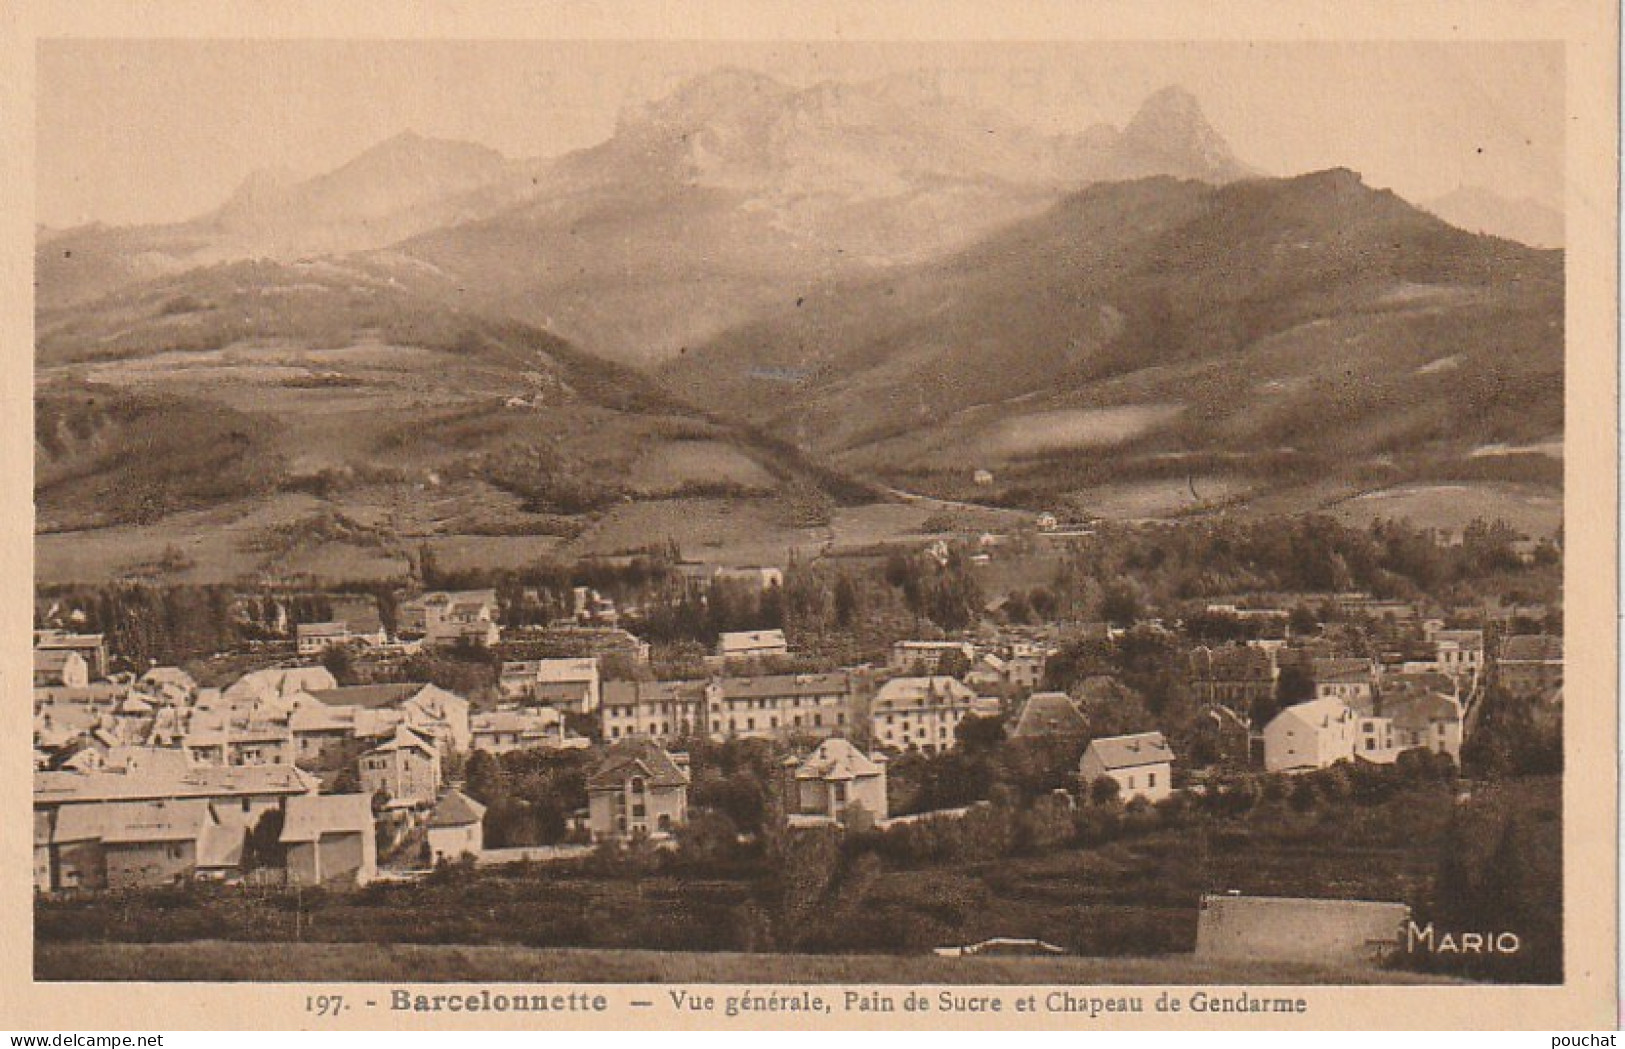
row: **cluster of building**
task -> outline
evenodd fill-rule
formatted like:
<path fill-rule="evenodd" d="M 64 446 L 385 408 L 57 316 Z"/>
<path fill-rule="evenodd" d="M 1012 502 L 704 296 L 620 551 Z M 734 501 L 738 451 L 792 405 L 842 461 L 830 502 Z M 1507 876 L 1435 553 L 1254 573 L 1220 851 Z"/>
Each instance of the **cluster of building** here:
<path fill-rule="evenodd" d="M 970 639 L 898 640 L 885 663 L 814 673 L 769 672 L 775 660 L 795 657 L 779 629 L 723 634 L 702 679 L 684 680 L 605 678 L 605 657 L 646 665 L 649 646 L 611 622 L 602 597 L 578 591 L 579 620 L 502 633 L 494 590 L 429 593 L 399 604 L 394 638 L 363 610 L 297 628 L 296 648 L 307 660 L 333 645 L 496 644 L 526 656 L 502 662 L 490 705 L 477 711 L 465 697 L 427 683 L 341 685 L 319 664 L 253 670 L 224 688 L 204 688 L 177 668 L 154 667 L 139 676 L 112 673 L 102 637 L 49 629 L 35 634 L 35 878 L 40 890 L 114 888 L 186 878 L 264 877 L 294 883 L 363 882 L 376 876 L 379 850 L 419 844 L 429 860 L 480 853 L 484 809 L 447 780 L 446 768 L 467 753 L 587 747 L 595 735 L 605 748 L 588 779 L 584 825 L 597 840 L 668 836 L 687 821 L 690 774 L 682 740 L 768 738 L 789 745 L 781 787 L 788 819 L 798 825 L 886 820 L 887 755 L 951 749 L 966 718 L 1004 716 L 1012 738 L 1066 737 L 1085 742 L 1076 775 L 1085 787 L 1110 779 L 1121 797 L 1158 801 L 1172 793 L 1175 755 L 1160 731 L 1091 739 L 1088 711 L 1113 704 L 1123 686 L 1104 676 L 1083 681 L 1078 696 L 1039 691 L 1055 639 L 1013 628 Z M 1382 615 L 1377 656 L 1354 656 L 1327 639 L 1295 640 L 1265 629 L 1249 642 L 1185 649 L 1185 676 L 1220 765 L 1296 773 L 1354 759 L 1383 764 L 1418 746 L 1459 759 L 1473 704 L 1490 674 L 1504 687 L 1561 701 L 1562 642 L 1546 635 L 1509 635 L 1491 660 L 1481 629 L 1447 629 L 1444 622 L 1380 602 L 1357 612 Z M 1271 708 L 1287 673 L 1308 681 L 1312 694 L 1255 726 L 1250 712 Z M 1285 622 L 1284 611 L 1215 607 L 1238 618 Z"/>
<path fill-rule="evenodd" d="M 321 666 L 273 668 L 247 673 L 225 688 L 203 688 L 178 668 L 155 667 L 139 677 L 123 674 L 94 680 L 44 673 L 62 651 L 74 656 L 68 667 L 108 665 L 101 637 L 45 632 L 36 655 L 34 722 L 35 884 L 42 890 L 113 888 L 191 877 L 235 877 L 251 871 L 290 882 L 366 881 L 375 875 L 379 823 L 404 834 L 444 824 L 448 796 L 442 762 L 474 745 L 474 724 L 467 699 L 424 682 L 343 687 Z M 280 825 L 260 822 L 273 811 Z M 256 840 L 263 856 L 245 848 Z"/>

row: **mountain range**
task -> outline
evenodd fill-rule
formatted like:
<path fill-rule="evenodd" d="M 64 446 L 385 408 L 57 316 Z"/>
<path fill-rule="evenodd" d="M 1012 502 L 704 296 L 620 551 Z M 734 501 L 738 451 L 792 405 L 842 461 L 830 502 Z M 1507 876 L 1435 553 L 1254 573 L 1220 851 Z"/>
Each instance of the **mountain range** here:
<path fill-rule="evenodd" d="M 1537 440 L 1562 431 L 1562 256 L 1457 230 L 1343 169 L 1287 179 L 1246 180 L 1219 186 L 1167 177 L 1096 185 L 945 260 L 808 293 L 800 307 L 741 326 L 667 366 L 662 377 L 679 396 L 782 434 L 850 469 L 916 487 L 941 472 L 968 484 L 972 466 L 988 467 L 1028 489 L 1056 467 L 1073 477 L 1086 457 L 1095 473 L 1116 478 L 1160 475 L 1224 457 L 1224 473 L 1279 471 L 1283 453 L 1325 469 L 1355 470 L 1398 454 L 1462 454 L 1487 443 Z"/>
<path fill-rule="evenodd" d="M 258 172 L 222 205 L 185 223 L 40 231 L 36 241 L 39 530 L 61 537 L 115 533 L 123 546 L 196 531 L 198 512 L 247 535 L 219 557 L 231 570 L 318 571 L 289 555 L 310 529 L 405 559 L 406 537 L 512 537 L 522 551 L 632 547 L 706 517 L 738 532 L 830 522 L 831 508 L 886 497 L 885 488 L 1022 507 L 1088 506 L 1092 488 L 1177 478 L 1194 490 L 1253 496 L 1304 481 L 1448 476 L 1481 447 L 1548 441 L 1562 432 L 1562 255 L 1454 227 L 1343 170 L 1269 179 L 1240 162 L 1183 89 L 1156 92 L 1128 123 L 1050 136 L 899 79 L 794 87 L 759 74 L 724 68 L 623 113 L 605 142 L 551 159 L 511 159 L 483 146 L 402 134 L 315 178 Z M 973 487 L 972 466 L 997 474 L 993 486 Z"/>

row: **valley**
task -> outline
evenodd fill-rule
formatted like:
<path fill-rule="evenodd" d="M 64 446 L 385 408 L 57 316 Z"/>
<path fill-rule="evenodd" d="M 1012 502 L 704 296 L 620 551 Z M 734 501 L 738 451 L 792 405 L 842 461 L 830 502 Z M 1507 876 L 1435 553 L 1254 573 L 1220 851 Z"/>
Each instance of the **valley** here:
<path fill-rule="evenodd" d="M 1237 160 L 1187 92 L 1157 91 L 1128 124 L 1059 136 L 891 81 L 799 87 L 725 68 L 625 113 L 606 142 L 552 159 L 511 159 L 487 148 L 402 133 L 312 180 L 264 173 L 190 224 L 48 231 L 38 242 L 36 530 L 41 581 L 405 578 L 424 549 L 456 563 L 518 567 L 544 557 L 611 556 L 666 543 L 718 563 L 751 564 L 927 539 L 945 524 L 969 531 L 1029 529 L 1042 513 L 1075 522 L 1327 511 L 1350 523 L 1384 515 L 1460 529 L 1465 508 L 1543 536 L 1560 528 L 1563 255 L 1457 229 L 1345 169 L 1268 179 Z"/>

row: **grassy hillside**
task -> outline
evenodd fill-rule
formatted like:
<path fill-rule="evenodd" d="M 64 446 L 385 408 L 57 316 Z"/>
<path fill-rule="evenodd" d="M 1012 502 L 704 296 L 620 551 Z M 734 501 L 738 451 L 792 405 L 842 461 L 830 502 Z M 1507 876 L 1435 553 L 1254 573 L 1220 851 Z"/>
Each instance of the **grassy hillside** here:
<path fill-rule="evenodd" d="M 1238 478 L 1311 479 L 1335 472 L 1360 483 L 1461 475 L 1472 450 L 1491 444 L 1551 441 L 1562 436 L 1562 255 L 1460 232 L 1342 170 L 1290 179 L 1245 181 L 1221 187 L 1163 179 L 1095 186 L 949 260 L 880 279 L 827 285 L 774 316 L 732 331 L 670 366 L 662 376 L 678 394 L 834 456 L 845 467 L 934 494 L 1052 505 L 1068 493 L 1115 482 L 1197 478 L 1218 489 Z M 1502 460 L 1472 462 L 1479 480 L 1513 479 Z M 992 468 L 1000 480 L 990 491 L 970 489 L 972 467 Z"/>
<path fill-rule="evenodd" d="M 387 272 L 362 264 L 228 264 L 139 286 L 87 306 L 41 312 L 38 344 L 36 441 L 38 530 L 54 540 L 41 556 L 42 578 L 89 579 L 149 571 L 165 551 L 178 579 L 231 579 L 243 575 L 400 576 L 412 548 L 435 537 L 498 536 L 516 540 L 518 560 L 534 559 L 591 527 L 597 516 L 628 504 L 722 494 L 763 505 L 786 519 L 872 498 L 864 489 L 810 463 L 795 449 L 691 410 L 638 374 L 588 355 L 552 335 L 518 323 L 489 319 L 401 289 Z M 373 537 L 366 548 L 333 539 L 335 514 Z"/>

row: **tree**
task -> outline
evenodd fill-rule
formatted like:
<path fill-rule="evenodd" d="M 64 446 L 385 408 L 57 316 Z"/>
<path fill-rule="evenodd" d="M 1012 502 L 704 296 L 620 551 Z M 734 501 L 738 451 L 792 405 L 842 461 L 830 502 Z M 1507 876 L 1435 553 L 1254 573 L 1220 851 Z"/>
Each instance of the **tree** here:
<path fill-rule="evenodd" d="M 488 806 L 494 805 L 510 796 L 510 786 L 506 771 L 496 756 L 484 750 L 475 750 L 467 760 L 465 771 L 465 789 L 469 796 Z"/>
<path fill-rule="evenodd" d="M 833 597 L 835 624 L 843 629 L 851 626 L 858 614 L 859 604 L 857 589 L 851 578 L 843 572 L 838 578 L 834 586 Z"/>
<path fill-rule="evenodd" d="M 319 661 L 332 674 L 336 682 L 342 686 L 352 685 L 356 683 L 353 652 L 347 645 L 328 645 L 323 651 Z"/>
<path fill-rule="evenodd" d="M 940 655 L 937 667 L 937 673 L 941 675 L 961 679 L 971 670 L 971 662 L 969 658 L 962 650 L 956 648 L 942 651 Z"/>
<path fill-rule="evenodd" d="M 1143 616 L 1143 608 L 1140 596 L 1134 585 L 1130 581 L 1120 579 L 1112 582 L 1107 585 L 1102 598 L 1101 615 L 1108 622 L 1115 626 L 1130 627 Z"/>
<path fill-rule="evenodd" d="M 992 750 L 1004 741 L 1005 735 L 1003 720 L 995 716 L 983 716 L 968 714 L 959 721 L 955 728 L 956 745 L 968 752 Z"/>
<path fill-rule="evenodd" d="M 285 813 L 279 809 L 272 809 L 263 813 L 244 839 L 241 863 L 242 869 L 248 871 L 266 867 L 279 867 L 283 865 L 283 851 L 280 840 L 285 820 Z"/>
<path fill-rule="evenodd" d="M 1109 775 L 1102 775 L 1095 778 L 1090 785 L 1090 801 L 1097 806 L 1103 806 L 1113 804 L 1119 800 L 1121 788 L 1117 780 Z"/>

